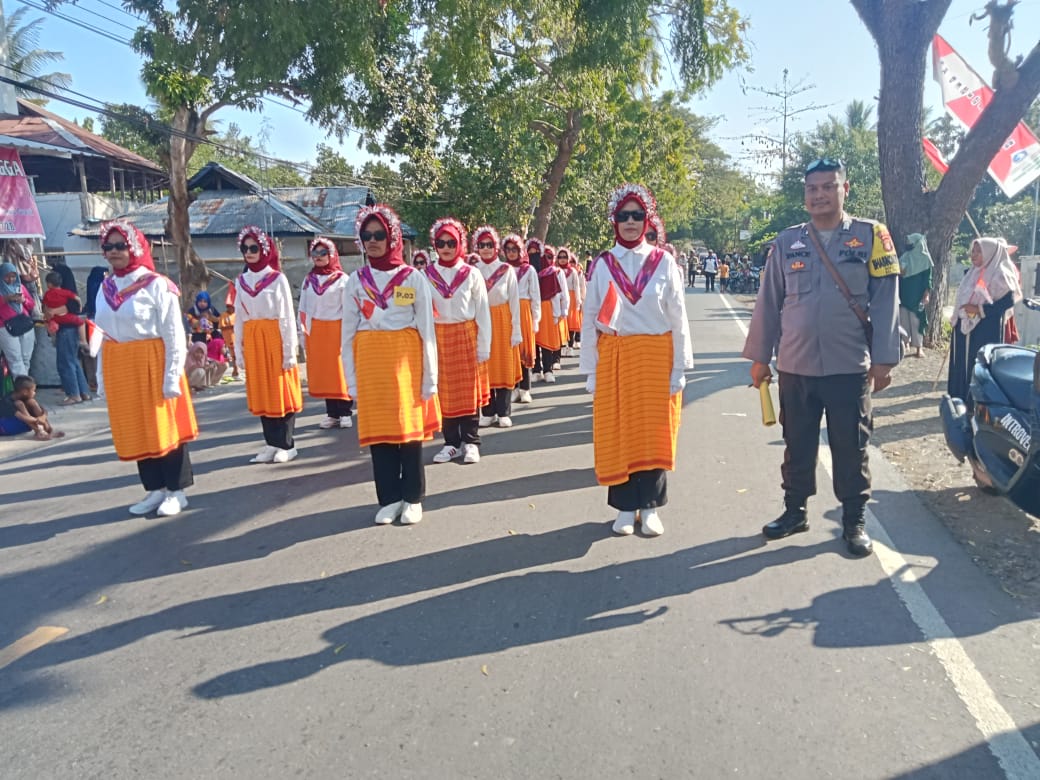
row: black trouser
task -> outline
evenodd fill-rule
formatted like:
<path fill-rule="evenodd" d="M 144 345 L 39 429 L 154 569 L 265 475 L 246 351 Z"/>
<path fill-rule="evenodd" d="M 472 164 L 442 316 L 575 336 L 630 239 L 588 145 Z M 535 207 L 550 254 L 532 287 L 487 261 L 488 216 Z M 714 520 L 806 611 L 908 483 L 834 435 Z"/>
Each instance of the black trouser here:
<path fill-rule="evenodd" d="M 581 339 L 581 334 L 579 330 L 570 330 L 569 335 L 568 346 L 573 348 L 576 344 L 580 343 Z"/>
<path fill-rule="evenodd" d="M 402 500 L 411 504 L 421 503 L 425 495 L 425 480 L 421 441 L 402 444 L 372 444 L 370 449 L 378 501 L 380 506 L 387 506 Z"/>
<path fill-rule="evenodd" d="M 633 512 L 641 509 L 664 506 L 667 502 L 667 472 L 663 469 L 653 469 L 633 473 L 625 484 L 608 487 L 608 494 L 607 501 L 608 505 L 620 511 L 626 511 Z"/>
<path fill-rule="evenodd" d="M 444 438 L 446 444 L 459 449 L 464 443 L 480 445 L 479 424 L 479 418 L 477 414 L 458 417 L 444 418 L 442 422 L 442 430 Z"/>
<path fill-rule="evenodd" d="M 864 373 L 815 377 L 779 372 L 780 419 L 786 446 L 781 470 L 786 500 L 801 503 L 816 493 L 816 473 L 821 417 L 826 414 L 829 444 L 833 463 L 833 487 L 835 495 L 842 502 L 865 502 L 869 499 L 871 486 L 867 447 L 872 428 L 872 410 L 868 375 Z"/>
<path fill-rule="evenodd" d="M 716 274 L 712 273 L 704 272 L 705 282 L 705 291 L 714 291 L 715 287 L 715 278 Z"/>
<path fill-rule="evenodd" d="M 491 390 L 491 396 L 489 404 L 482 408 L 481 414 L 486 417 L 511 417 L 511 403 L 512 389 L 505 389 L 497 388 Z"/>
<path fill-rule="evenodd" d="M 282 417 L 261 417 L 265 442 L 270 446 L 285 450 L 293 449 L 294 443 L 295 413 L 290 413 Z"/>
<path fill-rule="evenodd" d="M 561 357 L 561 351 L 548 349 L 538 346 L 536 349 L 536 357 L 534 369 L 535 373 L 552 372 L 554 365 L 560 361 Z"/>
<path fill-rule="evenodd" d="M 148 492 L 165 489 L 172 491 L 181 490 L 193 484 L 193 473 L 187 444 L 183 444 L 162 457 L 145 459 L 137 461 L 137 465 L 141 482 Z"/>
<path fill-rule="evenodd" d="M 353 404 L 353 400 L 335 399 L 325 399 L 326 413 L 328 417 L 337 418 L 350 417 L 352 414 Z"/>
<path fill-rule="evenodd" d="M 522 376 L 521 381 L 517 384 L 517 389 L 529 391 L 531 387 L 531 370 L 525 366 L 522 366 Z"/>

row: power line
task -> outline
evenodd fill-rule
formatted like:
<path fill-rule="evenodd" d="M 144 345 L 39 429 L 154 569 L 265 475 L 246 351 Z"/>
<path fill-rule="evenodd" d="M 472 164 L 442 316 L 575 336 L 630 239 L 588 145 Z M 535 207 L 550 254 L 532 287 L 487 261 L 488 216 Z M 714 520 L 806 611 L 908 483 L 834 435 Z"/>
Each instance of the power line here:
<path fill-rule="evenodd" d="M 83 29 L 97 34 L 115 42 L 128 46 L 130 46 L 130 41 L 119 37 L 103 29 L 95 27 L 80 19 L 75 18 L 54 10 L 49 10 L 45 6 L 39 5 L 28 0 L 18 0 L 24 5 L 63 20 Z"/>
<path fill-rule="evenodd" d="M 104 6 L 106 6 L 136 20 L 142 20 L 142 17 L 136 13 L 128 11 L 124 8 L 106 0 L 94 0 Z"/>

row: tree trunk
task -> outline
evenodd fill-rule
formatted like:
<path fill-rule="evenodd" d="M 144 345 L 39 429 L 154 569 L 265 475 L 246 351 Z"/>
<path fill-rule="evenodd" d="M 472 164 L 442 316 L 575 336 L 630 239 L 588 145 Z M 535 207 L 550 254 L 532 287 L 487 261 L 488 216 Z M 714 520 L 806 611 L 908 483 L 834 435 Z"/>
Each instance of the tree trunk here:
<path fill-rule="evenodd" d="M 192 201 L 187 186 L 187 167 L 198 143 L 174 133 L 170 139 L 170 192 L 166 233 L 173 244 L 177 260 L 183 308 L 189 307 L 200 290 L 206 289 L 210 276 L 208 268 L 194 250 L 191 240 L 189 213 L 189 207 Z M 179 107 L 175 112 L 171 125 L 175 131 L 195 136 L 201 136 L 200 120 L 196 112 L 186 107 Z"/>
<path fill-rule="evenodd" d="M 545 187 L 535 212 L 531 235 L 545 242 L 551 219 L 551 211 L 557 197 L 568 166 L 572 158 L 576 144 L 582 130 L 583 111 L 579 109 L 569 109 L 566 118 L 566 128 L 554 139 L 556 143 L 556 152 L 545 178 Z"/>

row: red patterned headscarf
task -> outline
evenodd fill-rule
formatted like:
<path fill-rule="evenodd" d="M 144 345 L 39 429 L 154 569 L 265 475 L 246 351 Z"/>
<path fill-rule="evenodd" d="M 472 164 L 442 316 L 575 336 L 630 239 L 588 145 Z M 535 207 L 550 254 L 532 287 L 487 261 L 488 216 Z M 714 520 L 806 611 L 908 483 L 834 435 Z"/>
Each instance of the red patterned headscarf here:
<path fill-rule="evenodd" d="M 258 272 L 268 267 L 276 271 L 281 271 L 279 253 L 277 248 L 266 232 L 256 226 L 247 226 L 241 230 L 238 236 L 238 246 L 241 247 L 246 238 L 253 238 L 260 247 L 259 255 L 244 254 L 243 257 L 250 271 Z"/>
<path fill-rule="evenodd" d="M 498 259 L 498 249 L 500 245 L 500 238 L 498 233 L 494 227 L 489 225 L 484 225 L 477 228 L 472 234 L 472 251 L 479 255 L 477 244 L 483 240 L 489 240 L 494 244 L 495 252 L 491 259 L 483 262 L 491 263 Z M 483 261 L 483 257 L 479 258 Z"/>
<path fill-rule="evenodd" d="M 651 215 L 656 215 L 657 205 L 653 195 L 645 186 L 638 184 L 626 183 L 615 189 L 608 201 L 608 218 L 613 226 L 616 240 L 618 244 L 630 249 L 642 243 L 646 230 L 650 223 Z M 621 210 L 628 210 L 637 206 L 648 214 L 643 223 L 643 229 L 638 240 L 634 242 L 622 239 L 616 221 L 616 213 Z M 626 205 L 630 209 L 625 209 Z"/>
<path fill-rule="evenodd" d="M 366 206 L 360 210 L 355 222 L 355 232 L 359 236 L 364 225 L 373 218 L 379 222 L 387 234 L 387 253 L 381 257 L 374 257 L 370 255 L 367 258 L 370 265 L 377 270 L 389 271 L 396 267 L 404 265 L 403 250 L 403 239 L 399 217 L 394 210 L 385 204 L 380 203 L 372 206 Z"/>
<path fill-rule="evenodd" d="M 124 270 L 113 270 L 116 276 L 123 277 L 135 270 L 142 267 L 155 271 L 155 266 L 148 241 L 141 231 L 128 221 L 122 220 L 116 220 L 103 223 L 101 227 L 100 239 L 103 244 L 108 237 L 113 231 L 119 233 L 127 244 L 130 261 Z"/>
<path fill-rule="evenodd" d="M 454 239 L 456 244 L 454 257 L 447 264 L 438 257 L 438 263 L 452 268 L 464 257 L 466 250 L 466 231 L 462 223 L 451 217 L 444 217 L 434 222 L 430 230 L 430 240 L 435 243 L 438 238 L 445 239 Z"/>
<path fill-rule="evenodd" d="M 529 264 L 529 259 L 525 247 L 524 241 L 518 234 L 510 233 L 503 238 L 500 245 L 502 249 L 503 256 L 509 264 L 518 267 L 525 264 Z M 519 249 L 516 261 L 510 260 L 509 256 L 505 251 L 506 244 L 512 244 Z"/>
<path fill-rule="evenodd" d="M 329 262 L 324 266 L 320 267 L 315 264 L 310 272 L 319 275 L 330 275 L 337 272 L 342 273 L 343 271 L 338 250 L 335 244 L 331 239 L 324 237 L 317 237 L 310 243 L 308 251 L 310 255 L 318 247 L 324 247 L 328 252 L 328 258 Z"/>

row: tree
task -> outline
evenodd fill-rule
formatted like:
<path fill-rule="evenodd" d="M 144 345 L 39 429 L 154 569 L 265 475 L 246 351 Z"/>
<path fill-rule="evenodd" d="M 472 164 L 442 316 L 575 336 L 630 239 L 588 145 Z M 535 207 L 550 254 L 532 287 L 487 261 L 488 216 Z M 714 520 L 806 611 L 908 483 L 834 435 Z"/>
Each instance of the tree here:
<path fill-rule="evenodd" d="M 344 157 L 340 155 L 331 147 L 325 144 L 319 144 L 316 150 L 316 161 L 311 169 L 308 180 L 309 186 L 325 187 L 349 185 L 357 181 L 357 177 L 353 168 Z"/>
<path fill-rule="evenodd" d="M 174 245 L 185 299 L 192 300 L 197 290 L 204 287 L 210 274 L 192 247 L 188 214 L 190 196 L 186 185 L 189 163 L 198 146 L 215 132 L 210 126 L 215 114 L 228 105 L 256 112 L 265 96 L 276 95 L 295 104 L 306 104 L 308 117 L 327 128 L 342 130 L 352 108 L 364 96 L 360 86 L 375 74 L 375 51 L 381 36 L 406 34 L 411 3 L 386 7 L 368 0 L 330 0 L 300 3 L 289 0 L 253 0 L 249 3 L 215 0 L 124 0 L 123 7 L 144 20 L 133 38 L 133 46 L 146 60 L 142 73 L 148 94 L 168 116 L 167 140 L 170 181 L 167 232 Z M 49 8 L 70 0 L 48 0 Z"/>
<path fill-rule="evenodd" d="M 213 136 L 211 144 L 202 145 L 193 157 L 188 169 L 188 177 L 192 176 L 208 163 L 215 162 L 249 177 L 265 188 L 295 186 L 304 186 L 305 180 L 298 169 L 286 162 L 274 160 L 266 156 L 263 147 L 255 144 L 252 138 L 243 134 L 240 127 L 235 123 L 231 123 L 224 134 Z"/>
<path fill-rule="evenodd" d="M 166 130 L 161 110 L 158 106 L 144 108 L 131 104 L 106 104 L 107 112 L 100 115 L 101 136 L 154 162 L 169 171 L 169 134 Z"/>
<path fill-rule="evenodd" d="M 921 147 L 923 97 L 927 63 L 927 50 L 953 0 L 850 0 L 878 47 L 881 70 L 881 88 L 878 107 L 878 132 L 885 141 L 878 149 L 887 222 L 898 246 L 905 236 L 916 231 L 927 234 L 935 263 L 933 283 L 937 289 L 945 289 L 948 276 L 950 247 L 960 221 L 988 165 L 1040 92 L 1040 43 L 1017 64 L 1008 58 L 1009 24 L 1015 0 L 1003 4 L 993 0 L 985 6 L 992 17 L 989 30 L 991 59 L 996 72 L 993 99 L 960 145 L 936 191 L 927 190 Z M 943 296 L 932 297 L 929 336 L 934 339 L 940 334 Z"/>
<path fill-rule="evenodd" d="M 7 63 L 16 80 L 26 83 L 27 87 L 16 87 L 17 95 L 41 106 L 49 102 L 28 86 L 52 92 L 70 87 L 72 83 L 72 75 L 62 72 L 42 73 L 49 65 L 63 61 L 65 56 L 60 52 L 39 48 L 43 18 L 24 21 L 29 8 L 24 6 L 19 8 L 10 16 L 5 18 L 0 7 L 0 20 L 4 21 L 3 28 L 0 32 L 7 41 Z"/>

